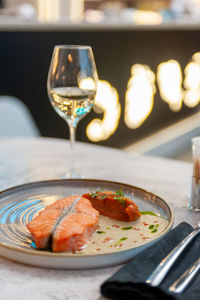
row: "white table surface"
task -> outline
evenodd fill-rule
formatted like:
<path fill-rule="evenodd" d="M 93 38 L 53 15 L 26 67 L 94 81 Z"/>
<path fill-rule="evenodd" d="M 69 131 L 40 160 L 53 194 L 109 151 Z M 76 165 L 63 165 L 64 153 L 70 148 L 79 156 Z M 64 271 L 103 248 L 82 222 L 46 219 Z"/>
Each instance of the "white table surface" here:
<path fill-rule="evenodd" d="M 200 216 L 200 214 L 186 210 L 187 196 L 190 186 L 190 180 L 192 172 L 192 165 L 189 163 L 155 157 L 132 155 L 124 151 L 110 148 L 82 143 L 77 143 L 76 148 L 76 163 L 78 171 L 87 178 L 105 179 L 135 185 L 155 193 L 167 201 L 172 206 L 175 216 L 175 225 L 182 221 L 186 221 L 195 226 Z M 120 268 L 120 266 L 91 270 L 74 271 L 45 269 L 19 264 L 0 257 L 0 299 L 29 300 L 35 299 L 40 300 L 101 300 L 106 299 L 100 295 L 99 288 L 102 282 Z M 34 181 L 54 179 L 60 177 L 67 171 L 68 165 L 68 160 L 69 146 L 67 141 L 59 139 L 41 138 L 1 138 L 0 147 L 0 191 L 13 186 Z"/>

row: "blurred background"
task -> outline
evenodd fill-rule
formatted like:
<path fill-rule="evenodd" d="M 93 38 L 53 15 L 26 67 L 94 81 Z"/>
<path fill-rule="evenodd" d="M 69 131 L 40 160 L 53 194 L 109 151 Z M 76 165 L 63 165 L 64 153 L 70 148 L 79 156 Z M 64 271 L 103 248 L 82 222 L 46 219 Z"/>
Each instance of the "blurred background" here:
<path fill-rule="evenodd" d="M 77 140 L 123 149 L 133 152 L 142 153 L 190 161 L 191 157 L 191 138 L 200 134 L 200 114 L 199 110 L 200 86 L 200 0 L 67 0 L 0 0 L 0 129 L 0 135 L 26 135 L 25 129 L 26 125 L 22 124 L 18 132 L 20 118 L 13 108 L 19 99 L 21 108 L 24 104 L 25 109 L 36 128 L 31 134 L 50 137 L 69 138 L 68 126 L 54 111 L 49 102 L 46 86 L 47 76 L 54 45 L 59 44 L 86 44 L 92 46 L 99 76 L 98 90 L 93 111 L 79 123 L 77 133 Z M 10 102 L 6 114 L 6 105 Z"/>

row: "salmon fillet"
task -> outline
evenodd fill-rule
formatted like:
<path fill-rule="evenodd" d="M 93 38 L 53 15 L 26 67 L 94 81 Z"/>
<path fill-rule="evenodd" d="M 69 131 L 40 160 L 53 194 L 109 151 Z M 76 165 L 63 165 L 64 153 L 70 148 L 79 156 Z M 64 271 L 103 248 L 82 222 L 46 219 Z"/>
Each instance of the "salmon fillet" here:
<path fill-rule="evenodd" d="M 58 252 L 74 250 L 82 248 L 87 243 L 89 238 L 96 229 L 98 225 L 98 221 L 99 213 L 96 209 L 93 208 L 91 203 L 86 199 L 82 198 L 76 203 L 75 207 L 76 213 L 72 213 L 64 217 L 60 222 L 55 231 L 53 235 L 52 248 L 53 252 Z"/>
<path fill-rule="evenodd" d="M 115 193 L 115 192 L 110 191 L 98 192 L 98 191 L 94 193 L 87 193 L 82 195 L 83 197 L 88 199 L 92 204 L 93 207 L 97 210 L 103 215 L 117 220 L 131 222 L 137 220 L 140 216 L 141 215 L 136 204 L 131 200 L 130 199 Z"/>
<path fill-rule="evenodd" d="M 94 231 L 97 228 L 99 212 L 94 209 L 91 204 L 88 200 L 78 196 L 71 196 L 59 200 L 52 204 L 48 206 L 42 211 L 31 221 L 27 225 L 28 230 L 31 232 L 34 241 L 37 247 L 41 249 L 45 249 L 52 246 L 53 251 L 59 252 L 60 251 L 66 251 L 79 249 L 81 244 L 81 248 L 85 244 L 90 236 Z M 65 229 L 66 226 L 68 230 Z M 80 226 L 82 228 L 80 231 Z M 73 214 L 71 211 L 72 208 Z M 80 220 L 84 219 L 84 221 Z"/>

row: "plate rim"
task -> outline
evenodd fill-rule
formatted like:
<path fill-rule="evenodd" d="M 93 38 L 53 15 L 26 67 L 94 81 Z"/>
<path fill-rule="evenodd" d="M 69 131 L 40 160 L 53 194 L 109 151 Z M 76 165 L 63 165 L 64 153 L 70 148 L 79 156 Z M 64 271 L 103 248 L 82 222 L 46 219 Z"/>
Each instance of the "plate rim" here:
<path fill-rule="evenodd" d="M 172 227 L 174 223 L 174 213 L 170 204 L 165 200 L 161 197 L 154 193 L 143 188 L 133 185 L 121 182 L 109 180 L 100 179 L 96 179 L 92 178 L 92 179 L 87 178 L 79 179 L 54 179 L 38 181 L 35 181 L 14 186 L 6 189 L 0 192 L 0 203 L 1 201 L 2 194 L 10 193 L 14 190 L 26 188 L 32 188 L 35 186 L 45 184 L 64 182 L 80 182 L 78 181 L 86 182 L 88 181 L 98 183 L 103 183 L 121 185 L 125 186 L 128 188 L 133 188 L 138 190 L 144 193 L 147 193 L 154 197 L 159 198 L 168 208 L 170 213 L 170 217 L 169 223 L 164 232 L 159 235 L 155 238 L 149 241 L 144 242 L 142 245 L 138 245 L 133 248 L 124 249 L 116 253 L 121 253 L 129 251 L 133 249 L 137 249 L 145 245 L 151 244 L 157 241 L 163 237 L 169 232 Z M 46 257 L 50 258 L 50 257 L 60 259 L 67 258 L 65 259 L 85 258 L 89 258 L 106 256 L 113 255 L 117 252 L 115 251 L 107 253 L 85 254 L 78 255 L 74 254 L 59 253 L 49 252 L 42 250 L 37 251 L 30 249 L 26 249 L 20 248 L 16 246 L 10 245 L 0 241 L 0 247 L 6 248 L 12 251 L 15 251 L 22 254 Z"/>

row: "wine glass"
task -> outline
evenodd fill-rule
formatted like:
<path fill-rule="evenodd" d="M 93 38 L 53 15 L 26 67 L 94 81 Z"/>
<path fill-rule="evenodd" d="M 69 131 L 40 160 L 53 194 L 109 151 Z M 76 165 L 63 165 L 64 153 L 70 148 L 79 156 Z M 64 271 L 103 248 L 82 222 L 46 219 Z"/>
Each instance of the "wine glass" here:
<path fill-rule="evenodd" d="M 98 76 L 97 74 L 95 62 L 91 46 L 73 45 L 56 45 L 54 49 L 48 75 L 47 85 L 48 95 L 51 103 L 56 112 L 67 122 L 70 132 L 70 165 L 68 173 L 64 176 L 67 178 L 80 178 L 74 167 L 74 149 L 75 135 L 78 122 L 87 114 L 89 113 L 93 105 L 97 89 Z"/>

